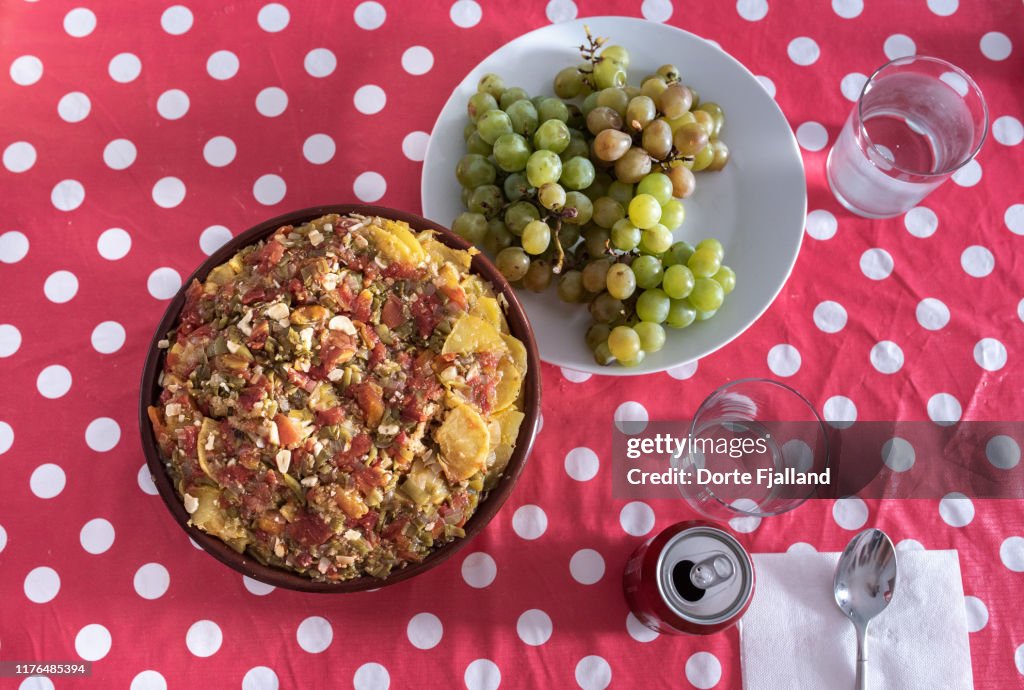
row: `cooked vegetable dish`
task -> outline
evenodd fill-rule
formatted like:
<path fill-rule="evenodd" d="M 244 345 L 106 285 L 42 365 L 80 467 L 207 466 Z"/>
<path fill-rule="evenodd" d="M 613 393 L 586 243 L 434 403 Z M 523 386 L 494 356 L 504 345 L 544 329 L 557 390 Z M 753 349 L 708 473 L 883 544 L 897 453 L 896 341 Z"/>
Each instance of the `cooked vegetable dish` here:
<path fill-rule="evenodd" d="M 267 239 L 246 247 L 188 288 L 178 324 L 159 345 L 166 349 L 158 404 L 148 410 L 162 456 L 193 524 L 266 564 L 297 572 L 319 581 L 339 581 L 369 575 L 379 578 L 425 557 L 439 545 L 464 536 L 463 527 L 501 475 L 512 454 L 522 420 L 521 387 L 528 366 L 525 346 L 510 334 L 503 311 L 504 298 L 470 270 L 471 253 L 444 246 L 429 230 L 415 235 L 406 223 L 375 217 L 328 215 L 297 227 L 283 226 Z"/>

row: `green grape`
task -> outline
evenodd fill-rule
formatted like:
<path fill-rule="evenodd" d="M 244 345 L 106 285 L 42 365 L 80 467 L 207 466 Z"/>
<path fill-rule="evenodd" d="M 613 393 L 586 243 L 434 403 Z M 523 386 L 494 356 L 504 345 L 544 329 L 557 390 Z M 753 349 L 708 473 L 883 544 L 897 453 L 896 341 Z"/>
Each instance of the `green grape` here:
<path fill-rule="evenodd" d="M 611 353 L 617 360 L 632 360 L 637 358 L 641 350 L 640 339 L 639 335 L 633 329 L 628 326 L 618 326 L 612 329 L 608 339 L 608 346 Z"/>
<path fill-rule="evenodd" d="M 686 298 L 692 291 L 695 281 L 695 277 L 688 267 L 680 264 L 677 264 L 666 267 L 662 283 L 662 287 L 669 297 L 676 300 Z"/>
<path fill-rule="evenodd" d="M 488 220 L 494 217 L 500 212 L 504 204 L 504 196 L 501 188 L 495 185 L 481 185 L 473 190 L 469 198 L 467 205 L 468 210 L 475 213 L 483 214 Z"/>
<path fill-rule="evenodd" d="M 667 88 L 667 84 L 664 79 L 659 76 L 651 76 L 642 81 L 641 88 L 641 94 L 650 98 L 656 102 L 661 93 Z"/>
<path fill-rule="evenodd" d="M 652 228 L 659 223 L 662 211 L 661 206 L 655 197 L 649 194 L 638 194 L 629 202 L 628 211 L 629 218 L 632 223 L 639 228 L 644 229 Z"/>
<path fill-rule="evenodd" d="M 642 321 L 633 326 L 640 339 L 641 349 L 646 352 L 656 352 L 662 349 L 666 340 L 666 334 L 664 328 L 659 324 Z"/>
<path fill-rule="evenodd" d="M 623 367 L 628 368 L 632 368 L 640 365 L 644 361 L 646 354 L 642 349 L 637 354 L 637 355 L 634 359 L 624 360 L 619 360 L 619 364 Z"/>
<path fill-rule="evenodd" d="M 651 157 L 660 160 L 667 158 L 671 152 L 673 144 L 671 126 L 663 119 L 656 119 L 647 125 L 643 131 L 641 142 L 643 147 Z"/>
<path fill-rule="evenodd" d="M 626 209 L 634 195 L 633 185 L 617 180 L 608 185 L 607 195 L 615 200 Z"/>
<path fill-rule="evenodd" d="M 649 97 L 641 95 L 629 101 L 624 118 L 625 123 L 630 132 L 639 132 L 644 130 L 657 116 L 656 106 L 653 100 Z"/>
<path fill-rule="evenodd" d="M 531 264 L 522 280 L 525 288 L 533 292 L 538 293 L 545 291 L 550 286 L 553 276 L 552 265 L 548 261 L 542 260 L 533 260 Z"/>
<path fill-rule="evenodd" d="M 622 218 L 612 226 L 610 238 L 613 246 L 620 251 L 629 252 L 636 248 L 640 242 L 642 231 L 631 223 L 628 218 Z"/>
<path fill-rule="evenodd" d="M 618 180 L 628 184 L 635 184 L 651 171 L 652 163 L 650 155 L 641 147 L 633 146 L 620 158 L 614 163 L 615 174 Z"/>
<path fill-rule="evenodd" d="M 503 187 L 506 198 L 511 202 L 518 201 L 527 197 L 532 189 L 524 173 L 520 172 L 514 172 L 504 180 Z"/>
<path fill-rule="evenodd" d="M 710 251 L 716 255 L 720 260 L 724 259 L 724 247 L 720 241 L 714 238 L 707 238 L 699 242 L 696 247 L 696 250 L 705 250 Z"/>
<path fill-rule="evenodd" d="M 684 328 L 692 324 L 696 317 L 696 311 L 687 299 L 675 299 L 670 301 L 670 306 L 668 315 L 665 324 L 673 328 Z"/>
<path fill-rule="evenodd" d="M 615 361 L 606 342 L 600 344 L 593 350 L 594 354 L 594 358 L 596 363 L 602 366 L 607 366 L 611 364 Z"/>
<path fill-rule="evenodd" d="M 672 198 L 672 183 L 668 176 L 660 172 L 653 172 L 646 175 L 638 184 L 636 190 L 638 194 L 647 194 L 653 196 L 659 204 L 663 206 L 669 202 Z"/>
<path fill-rule="evenodd" d="M 713 138 L 715 135 L 715 117 L 710 113 L 701 109 L 691 111 L 695 122 L 701 126 L 708 135 L 709 139 Z"/>
<path fill-rule="evenodd" d="M 611 327 L 604 323 L 594 323 L 587 330 L 585 336 L 585 341 L 589 349 L 594 350 L 601 344 L 606 344 L 609 335 L 611 331 Z"/>
<path fill-rule="evenodd" d="M 529 94 L 523 89 L 519 87 L 512 87 L 504 90 L 500 97 L 499 104 L 501 109 L 507 111 L 512 104 L 521 100 L 525 100 L 529 101 Z"/>
<path fill-rule="evenodd" d="M 622 206 L 615 200 L 607 196 L 596 198 L 593 203 L 593 212 L 592 221 L 601 227 L 609 229 L 613 227 L 616 223 L 624 218 L 625 212 Z"/>
<path fill-rule="evenodd" d="M 478 131 L 474 131 L 466 142 L 466 148 L 468 153 L 473 153 L 485 156 L 491 155 L 492 151 L 492 145 L 486 142 L 482 137 Z"/>
<path fill-rule="evenodd" d="M 692 107 L 692 94 L 686 87 L 678 83 L 670 83 L 665 90 L 660 93 L 657 100 L 658 110 L 664 114 L 667 118 L 672 119 L 680 117 Z"/>
<path fill-rule="evenodd" d="M 721 260 L 713 251 L 706 249 L 701 249 L 699 247 L 689 259 L 687 265 L 696 278 L 711 278 L 721 267 Z"/>
<path fill-rule="evenodd" d="M 667 83 L 678 82 L 680 79 L 680 72 L 677 67 L 671 64 L 664 64 L 658 68 L 657 75 L 664 79 Z"/>
<path fill-rule="evenodd" d="M 514 236 L 521 236 L 526 225 L 531 221 L 540 219 L 540 213 L 534 204 L 526 201 L 517 201 L 509 206 L 505 211 L 504 221 L 507 228 Z"/>
<path fill-rule="evenodd" d="M 698 312 L 712 312 L 717 310 L 722 304 L 724 300 L 724 291 L 722 286 L 717 282 L 709 278 L 698 277 L 695 281 L 693 289 L 687 299 Z"/>
<path fill-rule="evenodd" d="M 594 181 L 586 189 L 582 190 L 592 202 L 601 197 L 607 195 L 607 190 L 612 181 L 612 179 L 606 171 L 596 171 Z"/>
<path fill-rule="evenodd" d="M 632 147 L 632 139 L 627 133 L 614 129 L 609 128 L 601 131 L 595 136 L 593 147 L 594 155 L 603 162 L 614 162 L 623 156 Z"/>
<path fill-rule="evenodd" d="M 636 282 L 634 274 L 632 270 L 628 265 L 621 263 L 615 263 L 609 269 L 606 276 L 606 288 L 609 294 L 617 299 L 624 300 L 629 298 L 636 291 Z"/>
<path fill-rule="evenodd" d="M 581 106 L 581 114 L 585 119 L 593 109 L 597 107 L 597 93 L 590 93 L 584 100 Z"/>
<path fill-rule="evenodd" d="M 675 199 L 670 199 L 667 203 L 663 204 L 662 209 L 661 223 L 671 230 L 674 230 L 682 224 L 685 218 L 685 209 L 683 204 L 679 201 Z"/>
<path fill-rule="evenodd" d="M 569 129 L 563 121 L 555 119 L 551 119 L 543 122 L 537 129 L 534 135 L 533 140 L 535 148 L 551 151 L 555 153 L 560 153 L 568 147 L 571 139 Z"/>
<path fill-rule="evenodd" d="M 464 141 L 468 141 L 472 134 L 476 131 L 476 127 L 475 122 L 471 121 L 465 125 L 463 133 Z"/>
<path fill-rule="evenodd" d="M 663 267 L 661 262 L 657 257 L 649 255 L 642 255 L 635 258 L 631 264 L 637 283 L 637 287 L 647 290 L 656 288 L 662 283 L 663 277 Z"/>
<path fill-rule="evenodd" d="M 469 199 L 471 195 L 473 190 L 471 188 L 461 187 L 461 198 L 463 205 L 468 207 Z"/>
<path fill-rule="evenodd" d="M 512 246 L 505 249 L 498 253 L 495 260 L 495 264 L 498 269 L 507 280 L 514 282 L 523 278 L 528 270 L 531 262 L 529 257 L 523 249 L 519 247 Z"/>
<path fill-rule="evenodd" d="M 507 172 L 518 172 L 524 170 L 531 153 L 531 149 L 525 138 L 517 133 L 509 133 L 501 135 L 493 144 L 493 154 L 495 161 L 501 169 Z"/>
<path fill-rule="evenodd" d="M 523 249 L 528 253 L 532 255 L 538 255 L 546 251 L 550 243 L 551 237 L 551 229 L 544 221 L 538 220 L 534 220 L 527 224 L 523 230 L 521 241 Z"/>
<path fill-rule="evenodd" d="M 600 57 L 610 60 L 617 63 L 624 69 L 628 69 L 630 62 L 630 56 L 628 50 L 624 47 L 617 45 L 612 45 L 604 48 L 600 53 Z"/>
<path fill-rule="evenodd" d="M 585 266 L 582 272 L 582 282 L 584 289 L 592 293 L 598 293 L 602 292 L 606 289 L 607 275 L 612 264 L 612 259 L 602 258 L 591 261 Z"/>
<path fill-rule="evenodd" d="M 457 217 L 453 223 L 452 230 L 464 239 L 475 245 L 482 244 L 486 236 L 488 228 L 488 222 L 483 214 L 474 212 L 464 212 Z"/>
<path fill-rule="evenodd" d="M 701 171 L 706 169 L 710 166 L 714 159 L 714 150 L 709 144 L 695 154 L 691 169 L 694 171 Z"/>
<path fill-rule="evenodd" d="M 531 185 L 538 188 L 542 185 L 549 182 L 558 182 L 563 170 L 562 162 L 556 153 L 545 150 L 539 150 L 530 155 L 526 167 L 527 179 Z"/>
<path fill-rule="evenodd" d="M 567 223 L 562 223 L 561 228 L 556 235 L 564 251 L 570 251 L 576 245 L 580 238 L 581 234 L 579 226 L 574 225 Z"/>
<path fill-rule="evenodd" d="M 724 294 L 727 295 L 731 293 L 735 288 L 736 284 L 736 275 L 734 271 L 727 266 L 722 266 L 716 274 L 711 278 L 722 286 Z"/>
<path fill-rule="evenodd" d="M 712 116 L 714 123 L 714 127 L 710 134 L 713 138 L 717 138 L 719 135 L 725 120 L 724 112 L 719 104 L 712 102 L 706 102 L 699 105 L 697 109 L 708 113 Z"/>
<path fill-rule="evenodd" d="M 489 73 L 483 76 L 478 82 L 477 91 L 482 92 L 489 93 L 492 97 L 496 99 L 500 98 L 505 89 L 504 79 L 497 74 Z"/>
<path fill-rule="evenodd" d="M 696 123 L 696 118 L 692 112 L 686 112 L 676 118 L 666 118 L 667 121 L 673 134 L 681 127 L 686 124 Z"/>
<path fill-rule="evenodd" d="M 708 145 L 712 150 L 713 155 L 712 160 L 705 169 L 708 171 L 720 171 L 727 165 L 729 158 L 729 150 L 725 142 L 718 140 L 714 140 Z"/>
<path fill-rule="evenodd" d="M 718 310 L 702 311 L 696 311 L 696 321 L 704 321 L 708 320 L 712 318 L 716 315 Z"/>
<path fill-rule="evenodd" d="M 556 183 L 546 183 L 539 188 L 537 197 L 541 204 L 548 210 L 556 210 L 560 209 L 565 205 L 566 193 L 563 187 Z"/>
<path fill-rule="evenodd" d="M 657 223 L 643 231 L 639 247 L 642 252 L 655 255 L 661 255 L 669 249 L 672 243 L 673 239 L 671 232 L 662 223 Z"/>
<path fill-rule="evenodd" d="M 566 195 L 566 201 L 563 210 L 564 217 L 563 218 L 564 222 L 576 225 L 583 225 L 590 221 L 593 213 L 593 207 L 592 203 L 588 197 L 582 193 L 577 191 L 569 191 Z"/>
<path fill-rule="evenodd" d="M 606 292 L 602 292 L 591 301 L 589 308 L 590 313 L 593 319 L 599 323 L 610 323 L 622 317 L 625 313 L 625 309 L 622 301 L 616 299 Z"/>
<path fill-rule="evenodd" d="M 587 295 L 582 283 L 582 275 L 580 271 L 576 270 L 569 270 L 563 274 L 559 280 L 557 290 L 561 300 L 568 303 L 579 303 L 584 301 Z"/>
<path fill-rule="evenodd" d="M 693 86 L 687 85 L 687 89 L 691 92 L 692 98 L 692 102 L 691 109 L 699 107 L 700 102 L 700 98 L 697 90 Z"/>
<path fill-rule="evenodd" d="M 605 88 L 598 93 L 597 103 L 599 107 L 607 107 L 613 110 L 622 118 L 625 116 L 627 108 L 630 99 L 622 88 Z"/>
<path fill-rule="evenodd" d="M 573 103 L 567 103 L 566 106 L 569 112 L 569 116 L 567 123 L 571 130 L 576 130 L 581 132 L 585 127 L 585 118 L 579 106 Z"/>
<path fill-rule="evenodd" d="M 607 252 L 607 248 L 610 241 L 610 233 L 607 229 L 594 225 L 589 225 L 583 232 L 584 245 L 588 253 L 593 257 L 599 257 L 604 256 Z"/>
<path fill-rule="evenodd" d="M 706 148 L 709 140 L 707 133 L 699 123 L 694 122 L 681 125 L 675 132 L 673 138 L 673 142 L 676 149 L 684 156 L 694 156 L 703 149 Z"/>
<path fill-rule="evenodd" d="M 569 117 L 569 110 L 565 103 L 558 98 L 544 97 L 539 104 L 534 104 L 537 108 L 540 121 L 559 120 L 564 123 L 568 121 Z"/>
<path fill-rule="evenodd" d="M 498 252 L 512 245 L 514 237 L 508 230 L 504 223 L 501 219 L 496 217 L 491 219 L 488 223 L 488 232 L 483 246 L 489 251 L 492 256 L 496 256 Z"/>
<path fill-rule="evenodd" d="M 570 140 L 568 145 L 559 155 L 564 162 L 574 157 L 579 156 L 586 157 L 589 153 L 589 146 L 583 134 L 578 130 L 570 129 Z"/>
<path fill-rule="evenodd" d="M 561 168 L 559 181 L 567 188 L 573 190 L 581 190 L 590 186 L 595 179 L 596 171 L 592 162 L 587 158 L 583 156 L 579 156 L 566 160 L 563 167 L 559 158 L 559 164 Z"/>
<path fill-rule="evenodd" d="M 679 241 L 672 244 L 663 258 L 665 267 L 680 264 L 685 266 L 695 250 L 690 244 L 684 241 Z"/>
<path fill-rule="evenodd" d="M 528 100 L 519 100 L 512 104 L 505 110 L 512 124 L 513 130 L 527 138 L 531 138 L 536 130 L 539 122 L 537 111 L 533 104 Z"/>
<path fill-rule="evenodd" d="M 601 60 L 594 66 L 593 73 L 594 82 L 597 88 L 602 89 L 625 86 L 627 77 L 625 68 L 610 60 Z"/>
<path fill-rule="evenodd" d="M 686 198 L 692 195 L 695 189 L 696 181 L 692 171 L 688 168 L 682 165 L 671 168 L 668 174 L 673 186 L 673 196 L 680 198 Z"/>
<path fill-rule="evenodd" d="M 559 98 L 566 99 L 571 99 L 581 95 L 584 85 L 583 76 L 576 67 L 566 67 L 558 72 L 554 78 L 553 87 L 554 92 Z"/>
<path fill-rule="evenodd" d="M 493 165 L 485 156 L 470 153 L 463 156 L 456 168 L 455 174 L 460 184 L 464 187 L 472 189 L 478 186 L 491 184 L 495 181 L 497 174 Z"/>
<path fill-rule="evenodd" d="M 538 111 L 539 116 L 539 109 L 542 102 L 548 97 L 542 95 L 538 95 L 529 99 L 534 106 Z M 540 120 L 543 121 L 543 119 Z"/>
<path fill-rule="evenodd" d="M 670 300 L 666 293 L 662 289 L 655 288 L 653 289 L 648 289 L 641 293 L 636 303 L 636 311 L 637 315 L 641 320 L 659 324 L 665 321 L 669 312 Z"/>
<path fill-rule="evenodd" d="M 623 124 L 622 117 L 613 108 L 598 105 L 598 106 L 590 110 L 586 116 L 587 129 L 595 136 L 606 129 L 620 130 Z"/>
<path fill-rule="evenodd" d="M 470 97 L 467 106 L 467 113 L 471 121 L 475 122 L 487 111 L 498 108 L 498 102 L 491 94 L 484 92 L 479 94 L 479 92 Z"/>

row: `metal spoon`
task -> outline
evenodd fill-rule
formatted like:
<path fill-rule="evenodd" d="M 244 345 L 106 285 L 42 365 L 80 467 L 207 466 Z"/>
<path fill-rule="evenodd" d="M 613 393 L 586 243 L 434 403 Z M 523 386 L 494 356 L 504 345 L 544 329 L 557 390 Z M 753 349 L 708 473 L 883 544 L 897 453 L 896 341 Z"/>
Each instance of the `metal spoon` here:
<path fill-rule="evenodd" d="M 897 580 L 897 562 L 896 553 L 890 538 L 879 529 L 868 529 L 856 535 L 847 546 L 838 562 L 834 579 L 834 594 L 837 605 L 855 626 L 857 639 L 856 690 L 864 690 L 866 682 L 867 648 L 866 634 L 868 623 L 888 606 L 894 592 Z"/>

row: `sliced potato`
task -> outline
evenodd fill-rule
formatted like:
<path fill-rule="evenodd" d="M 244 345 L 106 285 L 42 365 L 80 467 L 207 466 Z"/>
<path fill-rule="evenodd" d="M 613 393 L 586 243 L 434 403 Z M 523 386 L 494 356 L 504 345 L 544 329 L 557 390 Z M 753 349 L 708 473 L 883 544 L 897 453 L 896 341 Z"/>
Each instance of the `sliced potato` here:
<path fill-rule="evenodd" d="M 507 325 L 496 300 L 492 297 L 481 296 L 477 298 L 476 302 L 470 310 L 470 314 L 485 320 L 501 332 L 507 332 Z"/>
<path fill-rule="evenodd" d="M 418 237 L 421 244 L 425 249 L 427 253 L 434 261 L 440 265 L 447 263 L 451 263 L 463 271 L 467 271 L 471 264 L 471 257 L 469 253 L 464 251 L 452 248 L 433 238 L 435 234 L 429 231 L 423 231 Z"/>
<path fill-rule="evenodd" d="M 525 418 L 525 414 L 517 409 L 509 408 L 496 414 L 493 418 L 500 426 L 500 443 L 511 446 L 514 446 L 518 438 L 520 427 Z"/>
<path fill-rule="evenodd" d="M 199 466 L 207 476 L 216 481 L 209 464 L 208 458 L 210 451 L 207 447 L 210 438 L 219 425 L 209 417 L 203 419 L 197 439 L 197 445 L 196 447 Z"/>
<path fill-rule="evenodd" d="M 526 347 L 520 340 L 509 334 L 503 332 L 502 337 L 506 344 L 513 362 L 517 369 L 525 376 L 528 368 L 528 357 Z"/>
<path fill-rule="evenodd" d="M 449 412 L 434 436 L 441 453 L 440 462 L 443 470 L 450 481 L 455 482 L 466 480 L 485 468 L 489 447 L 490 434 L 487 425 L 478 413 L 468 405 L 460 405 Z"/>
<path fill-rule="evenodd" d="M 474 352 L 492 351 L 504 354 L 508 352 L 508 347 L 495 327 L 479 317 L 467 314 L 459 319 L 446 340 L 442 350 L 442 354 L 458 354 Z"/>
<path fill-rule="evenodd" d="M 518 398 L 522 384 L 523 374 L 516 366 L 511 356 L 505 355 L 499 361 L 496 368 L 501 377 L 495 388 L 495 410 L 503 410 L 513 404 Z"/>
<path fill-rule="evenodd" d="M 229 518 L 219 505 L 220 490 L 210 486 L 193 487 L 188 493 L 197 499 L 198 506 L 191 516 L 191 522 L 201 529 L 224 540 L 236 550 L 243 552 L 248 542 L 247 534 L 237 518 Z"/>
<path fill-rule="evenodd" d="M 384 224 L 385 228 L 393 234 L 397 240 L 407 247 L 412 261 L 417 265 L 425 259 L 426 253 L 423 247 L 417 239 L 412 233 L 408 224 L 403 221 L 397 221 L 385 219 Z"/>

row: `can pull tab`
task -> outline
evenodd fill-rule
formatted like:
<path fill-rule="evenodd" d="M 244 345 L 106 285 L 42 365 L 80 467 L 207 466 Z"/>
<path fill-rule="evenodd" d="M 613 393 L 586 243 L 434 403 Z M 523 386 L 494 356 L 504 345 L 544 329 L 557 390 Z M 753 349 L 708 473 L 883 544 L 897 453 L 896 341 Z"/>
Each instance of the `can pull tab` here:
<path fill-rule="evenodd" d="M 690 580 L 693 585 L 701 589 L 706 590 L 730 580 L 736 572 L 732 563 L 724 554 L 718 553 L 694 565 L 690 573 Z"/>

